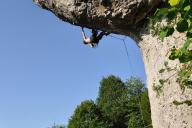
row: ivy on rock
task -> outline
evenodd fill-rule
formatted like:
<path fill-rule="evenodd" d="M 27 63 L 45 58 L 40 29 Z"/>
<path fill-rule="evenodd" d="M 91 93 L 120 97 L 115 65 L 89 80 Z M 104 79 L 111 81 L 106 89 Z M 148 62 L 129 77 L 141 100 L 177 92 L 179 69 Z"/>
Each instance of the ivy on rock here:
<path fill-rule="evenodd" d="M 163 40 L 167 37 L 172 35 L 175 31 L 177 31 L 186 35 L 186 41 L 182 44 L 185 44 L 180 48 L 173 47 L 171 51 L 170 50 L 169 58 L 170 60 L 174 60 L 178 59 L 181 64 L 182 64 L 181 68 L 177 72 L 177 77 L 178 75 L 177 81 L 180 85 L 183 90 L 184 91 L 186 87 L 192 89 L 192 51 L 190 47 L 192 40 L 192 0 L 169 0 L 167 4 L 168 4 L 168 6 L 164 8 L 157 9 L 157 10 L 154 15 L 150 18 L 151 24 L 152 34 L 154 35 L 158 35 L 161 40 Z M 167 80 L 160 80 L 159 82 L 161 86 L 158 87 L 162 87 Z M 163 19 L 167 21 L 167 24 L 160 24 Z M 166 71 L 165 69 L 161 69 L 158 73 L 162 73 Z M 157 89 L 156 87 L 155 90 Z"/>

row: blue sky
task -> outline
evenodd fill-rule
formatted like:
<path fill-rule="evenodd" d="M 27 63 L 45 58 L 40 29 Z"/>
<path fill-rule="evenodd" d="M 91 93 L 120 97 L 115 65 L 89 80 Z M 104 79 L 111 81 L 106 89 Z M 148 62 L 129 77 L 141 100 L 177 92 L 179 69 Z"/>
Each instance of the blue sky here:
<path fill-rule="evenodd" d="M 86 99 L 95 99 L 98 93 L 99 83 L 102 77 L 113 74 L 118 76 L 125 80 L 132 75 L 140 77 L 144 82 L 146 78 L 144 68 L 139 49 L 131 39 L 126 38 L 126 43 L 128 48 L 131 65 L 127 58 L 123 43 L 122 41 L 113 38 L 109 36 L 102 40 L 98 48 L 93 49 L 88 46 L 83 45 L 80 28 L 63 22 L 47 11 L 41 9 L 33 4 L 31 0 L 3 0 L 0 5 L 0 88 L 0 128 L 46 128 L 54 123 L 61 124 L 66 124 L 69 118 L 72 114 L 76 106 Z M 116 36 L 121 38 L 121 36 L 113 35 Z"/>

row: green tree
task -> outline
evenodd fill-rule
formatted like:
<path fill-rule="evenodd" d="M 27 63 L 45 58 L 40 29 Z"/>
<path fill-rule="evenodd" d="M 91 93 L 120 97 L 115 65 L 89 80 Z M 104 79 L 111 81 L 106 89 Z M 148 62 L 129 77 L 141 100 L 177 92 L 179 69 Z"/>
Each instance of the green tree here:
<path fill-rule="evenodd" d="M 136 78 L 132 77 L 131 78 L 126 81 L 128 82 L 125 82 L 127 89 L 127 93 L 129 98 L 128 107 L 129 110 L 127 114 L 127 122 L 128 128 L 130 127 L 131 128 L 139 128 L 144 126 L 143 118 L 142 117 L 140 104 L 139 99 L 141 92 L 142 94 L 142 89 L 144 86 L 145 85 L 141 82 L 142 81 Z"/>
<path fill-rule="evenodd" d="M 121 79 L 112 75 L 102 79 L 100 83 L 99 95 L 97 99 L 97 103 L 101 111 L 105 117 L 107 119 L 112 123 L 112 127 L 117 128 L 125 128 L 127 127 L 125 121 L 126 123 L 127 103 L 127 93 L 125 84 L 123 83 Z"/>
<path fill-rule="evenodd" d="M 151 116 L 150 103 L 148 95 L 148 91 L 146 88 L 145 90 L 141 95 L 141 99 L 140 100 L 142 113 L 145 125 L 145 126 L 149 126 L 146 128 L 151 128 L 152 126 Z"/>
<path fill-rule="evenodd" d="M 118 77 L 112 75 L 102 79 L 100 83 L 99 94 L 98 98 L 97 99 L 96 104 L 92 101 L 88 100 L 81 103 L 81 105 L 77 106 L 77 107 L 73 115 L 69 121 L 68 128 L 141 128 L 145 127 L 147 128 L 151 128 L 151 119 L 150 106 L 149 102 L 147 89 L 144 86 L 144 85 L 140 79 L 132 77 L 126 82 L 124 82 Z"/>
<path fill-rule="evenodd" d="M 131 113 L 130 118 L 128 122 L 128 127 L 126 128 L 144 128 L 141 117 L 141 115 L 137 113 Z"/>
<path fill-rule="evenodd" d="M 150 104 L 148 96 L 148 92 L 143 83 L 140 79 L 132 77 L 125 83 L 127 87 L 128 94 L 130 98 L 129 99 L 129 112 L 127 116 L 128 118 L 128 125 L 129 127 L 140 128 L 145 127 L 150 128 L 151 126 L 151 117 Z"/>
<path fill-rule="evenodd" d="M 73 115 L 69 121 L 68 128 L 108 128 L 109 126 L 109 124 L 103 119 L 100 111 L 97 106 L 98 105 L 95 105 L 93 101 L 88 100 L 83 102 L 82 102 L 80 106 L 77 106 L 77 107 Z"/>
<path fill-rule="evenodd" d="M 146 85 L 139 79 L 134 77 L 131 77 L 131 78 L 126 81 L 128 82 L 125 82 L 126 86 L 127 86 L 127 90 L 130 97 L 131 96 L 132 97 L 137 96 L 141 94 L 145 88 L 144 86 Z"/>

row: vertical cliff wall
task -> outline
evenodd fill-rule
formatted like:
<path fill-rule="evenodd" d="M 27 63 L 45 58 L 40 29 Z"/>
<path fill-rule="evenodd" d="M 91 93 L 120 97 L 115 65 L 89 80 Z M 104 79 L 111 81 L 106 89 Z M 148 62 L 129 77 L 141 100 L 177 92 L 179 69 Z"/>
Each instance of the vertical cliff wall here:
<path fill-rule="evenodd" d="M 192 106 L 189 106 L 186 104 L 177 105 L 173 103 L 174 101 L 183 102 L 192 99 L 192 89 L 187 89 L 187 87 L 183 93 L 183 91 L 180 86 L 176 81 L 177 81 L 177 71 L 175 70 L 167 70 L 163 72 L 161 72 L 162 69 L 169 68 L 174 68 L 179 69 L 181 65 L 180 64 L 178 60 L 173 61 L 168 59 L 168 57 L 170 50 L 174 47 L 172 46 L 180 47 L 182 46 L 184 41 L 185 41 L 185 34 L 181 34 L 176 32 L 170 37 L 164 39 L 164 42 L 157 38 L 159 37 L 154 37 L 145 30 L 144 31 L 148 33 L 141 35 L 142 39 L 139 43 L 141 47 L 142 55 L 144 60 L 147 77 L 147 82 L 151 107 L 153 127 L 156 128 L 192 128 Z M 161 85 L 159 81 L 160 80 L 167 80 L 165 79 L 169 79 L 167 83 L 166 81 L 163 86 L 157 90 L 155 91 L 154 87 L 158 88 L 158 86 L 160 87 Z"/>
<path fill-rule="evenodd" d="M 188 106 L 187 104 L 175 105 L 173 103 L 174 100 L 181 101 L 192 99 L 192 90 L 186 89 L 183 94 L 180 87 L 176 81 L 177 76 L 174 70 L 161 73 L 160 74 L 160 70 L 166 66 L 175 67 L 179 68 L 180 65 L 178 61 L 172 61 L 168 60 L 167 53 L 174 45 L 181 46 L 184 39 L 183 35 L 179 33 L 174 33 L 172 37 L 166 38 L 163 42 L 156 37 L 151 36 L 147 27 L 143 27 L 145 19 L 144 19 L 150 11 L 151 12 L 162 0 L 113 0 L 106 6 L 102 6 L 99 2 L 99 0 L 34 0 L 35 3 L 39 5 L 39 6 L 52 12 L 58 17 L 64 21 L 72 24 L 89 28 L 94 28 L 96 29 L 129 36 L 136 40 L 141 49 L 146 69 L 147 77 L 147 82 L 149 91 L 149 95 L 151 106 L 153 128 L 192 128 L 192 106 Z M 161 93 L 157 98 L 157 93 L 154 89 L 159 83 L 159 79 L 166 79 L 169 78 L 169 82 L 165 83 L 165 84 L 161 89 Z"/>

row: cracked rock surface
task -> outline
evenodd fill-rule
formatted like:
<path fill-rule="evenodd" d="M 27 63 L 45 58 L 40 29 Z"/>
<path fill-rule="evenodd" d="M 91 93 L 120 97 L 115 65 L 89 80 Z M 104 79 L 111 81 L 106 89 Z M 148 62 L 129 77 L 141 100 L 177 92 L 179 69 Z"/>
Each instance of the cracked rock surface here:
<path fill-rule="evenodd" d="M 137 31 L 138 25 L 142 23 L 142 21 L 146 16 L 160 1 L 161 0 L 108 0 L 110 1 L 108 5 L 104 6 L 100 4 L 99 0 L 34 0 L 35 4 L 36 3 L 43 8 L 51 11 L 58 17 L 64 21 L 68 22 L 72 24 L 89 28 L 94 28 L 100 30 L 107 31 L 113 33 L 125 35 L 135 34 Z"/>

